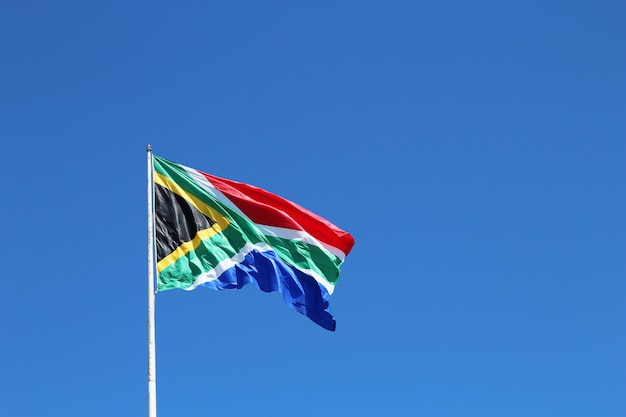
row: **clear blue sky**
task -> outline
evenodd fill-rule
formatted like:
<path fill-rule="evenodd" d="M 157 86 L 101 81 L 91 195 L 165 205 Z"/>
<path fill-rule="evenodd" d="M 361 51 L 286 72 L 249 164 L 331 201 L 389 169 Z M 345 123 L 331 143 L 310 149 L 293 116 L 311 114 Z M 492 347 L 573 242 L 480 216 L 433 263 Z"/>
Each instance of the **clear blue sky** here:
<path fill-rule="evenodd" d="M 146 144 L 151 143 L 157 155 L 218 175 L 258 185 L 305 206 L 352 233 L 356 240 L 330 304 L 338 323 L 336 333 L 326 331 L 283 305 L 280 295 L 247 288 L 237 291 L 170 291 L 157 294 L 157 383 L 159 416 L 281 416 L 577 417 L 626 415 L 626 194 L 624 190 L 626 137 L 626 4 L 622 1 L 387 1 L 109 2 L 4 0 L 0 6 L 0 120 L 3 236 L 0 305 L 0 416 L 147 416 L 146 301 Z"/>

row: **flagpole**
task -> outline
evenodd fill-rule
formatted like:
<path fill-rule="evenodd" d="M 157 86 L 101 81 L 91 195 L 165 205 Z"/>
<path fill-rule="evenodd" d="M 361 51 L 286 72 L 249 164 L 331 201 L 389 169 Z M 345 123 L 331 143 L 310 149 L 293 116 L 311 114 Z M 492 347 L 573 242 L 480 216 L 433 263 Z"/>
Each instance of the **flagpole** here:
<path fill-rule="evenodd" d="M 153 170 L 153 157 L 151 145 L 147 146 L 148 189 L 147 193 L 148 199 L 148 299 L 148 417 L 156 417 L 156 373 L 155 342 L 155 301 L 154 268 L 154 221 L 153 217 L 154 209 L 154 193 Z"/>

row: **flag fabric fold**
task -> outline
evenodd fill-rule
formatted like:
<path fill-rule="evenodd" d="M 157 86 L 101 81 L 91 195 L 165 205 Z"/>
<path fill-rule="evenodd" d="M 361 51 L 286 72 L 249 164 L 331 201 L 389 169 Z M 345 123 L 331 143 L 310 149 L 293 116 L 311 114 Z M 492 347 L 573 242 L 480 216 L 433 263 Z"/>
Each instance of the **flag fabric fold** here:
<path fill-rule="evenodd" d="M 254 186 L 218 177 L 154 156 L 155 231 L 157 266 L 157 286 L 160 291 L 176 288 L 192 290 L 200 286 L 221 290 L 241 287 L 250 283 L 265 292 L 279 292 L 288 306 L 305 315 L 322 327 L 334 331 L 336 324 L 329 307 L 329 297 L 333 292 L 339 276 L 340 266 L 354 245 L 352 236 L 323 218 L 292 202 Z"/>

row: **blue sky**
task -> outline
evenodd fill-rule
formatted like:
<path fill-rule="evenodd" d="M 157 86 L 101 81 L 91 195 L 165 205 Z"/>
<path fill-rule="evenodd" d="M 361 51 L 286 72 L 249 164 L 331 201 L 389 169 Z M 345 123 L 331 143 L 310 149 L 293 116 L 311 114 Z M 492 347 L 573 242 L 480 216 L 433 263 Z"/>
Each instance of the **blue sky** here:
<path fill-rule="evenodd" d="M 625 259 L 626 239 L 625 148 L 626 72 L 624 3 L 567 1 L 213 2 L 39 2 L 6 0 L 0 7 L 0 136 L 2 143 L 3 290 L 0 296 L 0 416 L 122 416 L 147 415 L 146 302 L 146 144 L 151 143 L 155 154 L 213 174 L 255 184 L 301 204 L 351 232 L 356 241 L 331 302 L 338 331 L 328 332 L 286 307 L 279 296 L 248 288 L 237 291 L 170 291 L 157 294 L 157 383 L 159 416 L 488 416 L 553 417 L 624 416 L 626 412 Z"/>

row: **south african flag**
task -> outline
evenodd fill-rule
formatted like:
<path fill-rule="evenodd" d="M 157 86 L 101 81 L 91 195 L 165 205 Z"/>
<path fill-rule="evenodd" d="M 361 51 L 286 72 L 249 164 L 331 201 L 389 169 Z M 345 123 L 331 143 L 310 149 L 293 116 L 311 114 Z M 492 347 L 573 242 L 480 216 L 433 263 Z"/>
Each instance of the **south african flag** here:
<path fill-rule="evenodd" d="M 328 300 L 334 289 L 339 276 L 340 266 L 354 245 L 352 236 L 321 217 L 288 200 L 254 186 L 218 177 L 154 156 L 154 187 L 157 270 L 157 284 L 159 291 L 176 288 L 191 290 L 201 286 L 222 290 L 241 287 L 251 282 L 264 292 L 279 291 L 289 306 L 328 330 L 335 330 L 336 322 L 330 313 Z"/>

